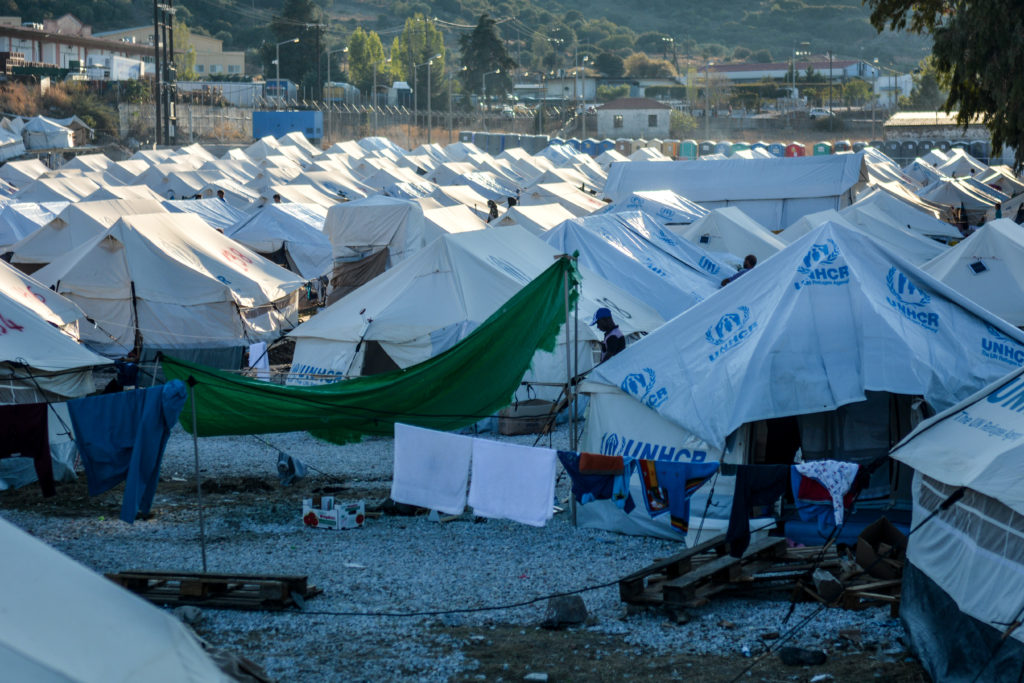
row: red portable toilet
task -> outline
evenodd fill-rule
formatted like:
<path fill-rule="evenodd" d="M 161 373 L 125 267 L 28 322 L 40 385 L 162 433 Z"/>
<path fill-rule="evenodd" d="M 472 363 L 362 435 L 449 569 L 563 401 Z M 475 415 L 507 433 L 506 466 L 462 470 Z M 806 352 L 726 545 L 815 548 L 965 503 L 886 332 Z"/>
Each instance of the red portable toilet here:
<path fill-rule="evenodd" d="M 796 142 L 792 142 L 785 147 L 785 157 L 802 157 L 806 155 L 806 147 L 802 144 Z"/>

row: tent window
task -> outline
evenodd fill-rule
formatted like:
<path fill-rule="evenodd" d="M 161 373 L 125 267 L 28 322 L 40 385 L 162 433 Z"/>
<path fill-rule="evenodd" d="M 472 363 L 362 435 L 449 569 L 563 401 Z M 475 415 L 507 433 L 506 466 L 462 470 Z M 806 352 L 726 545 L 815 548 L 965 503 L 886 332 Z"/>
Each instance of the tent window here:
<path fill-rule="evenodd" d="M 983 262 L 979 260 L 969 264 L 968 266 L 972 273 L 976 275 L 987 271 L 988 269 Z"/>
<path fill-rule="evenodd" d="M 710 242 L 710 234 L 706 233 L 700 236 L 699 241 L 700 244 L 709 244 Z"/>
<path fill-rule="evenodd" d="M 622 115 L 615 115 L 613 118 L 613 128 L 624 128 L 624 120 Z"/>

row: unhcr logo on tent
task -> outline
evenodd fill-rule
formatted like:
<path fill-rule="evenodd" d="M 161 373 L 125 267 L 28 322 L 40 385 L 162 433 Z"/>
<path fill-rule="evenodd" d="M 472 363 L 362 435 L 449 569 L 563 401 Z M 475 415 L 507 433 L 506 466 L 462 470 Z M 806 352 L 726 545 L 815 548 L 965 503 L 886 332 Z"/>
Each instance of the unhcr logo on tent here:
<path fill-rule="evenodd" d="M 705 335 L 707 342 L 717 347 L 708 357 L 710 362 L 714 362 L 718 358 L 725 353 L 736 347 L 746 339 L 757 329 L 758 325 L 756 321 L 751 322 L 750 308 L 741 305 L 734 311 L 722 316 L 715 325 L 708 328 Z"/>
<path fill-rule="evenodd" d="M 643 199 L 633 194 L 627 202 L 627 206 L 635 208 L 643 206 Z"/>
<path fill-rule="evenodd" d="M 707 452 L 703 450 L 691 450 L 686 448 L 636 440 L 611 432 L 607 432 L 601 436 L 600 449 L 601 454 L 614 455 L 631 458 L 676 462 L 687 461 L 697 463 L 707 461 Z"/>
<path fill-rule="evenodd" d="M 620 388 L 625 392 L 637 398 L 641 403 L 650 408 L 655 409 L 664 403 L 668 397 L 668 391 L 665 387 L 656 388 L 656 372 L 651 368 L 643 368 L 642 371 L 628 374 L 620 384 Z"/>
<path fill-rule="evenodd" d="M 892 296 L 887 296 L 886 299 L 890 306 L 899 312 L 908 320 L 932 332 L 937 332 L 939 325 L 939 314 L 926 309 L 931 300 L 930 296 L 912 283 L 909 276 L 891 266 L 886 279 L 888 288 Z"/>
<path fill-rule="evenodd" d="M 712 260 L 705 256 L 701 256 L 701 257 L 698 263 L 699 267 L 703 269 L 713 275 L 717 275 L 720 271 L 720 267 L 712 261 Z"/>
<path fill-rule="evenodd" d="M 1010 339 L 990 325 L 986 325 L 987 330 L 992 339 L 983 337 L 981 343 L 983 356 L 1010 364 L 1018 367 L 1024 364 L 1024 347 L 1015 341 Z"/>
<path fill-rule="evenodd" d="M 668 219 L 675 217 L 675 211 L 672 209 L 667 207 L 663 207 L 657 211 L 657 216 Z"/>
<path fill-rule="evenodd" d="M 840 250 L 832 239 L 828 239 L 824 244 L 814 244 L 804 257 L 801 264 L 796 270 L 804 277 L 793 283 L 796 290 L 813 285 L 843 285 L 849 283 L 849 267 L 845 265 L 835 265 L 840 255 Z"/>

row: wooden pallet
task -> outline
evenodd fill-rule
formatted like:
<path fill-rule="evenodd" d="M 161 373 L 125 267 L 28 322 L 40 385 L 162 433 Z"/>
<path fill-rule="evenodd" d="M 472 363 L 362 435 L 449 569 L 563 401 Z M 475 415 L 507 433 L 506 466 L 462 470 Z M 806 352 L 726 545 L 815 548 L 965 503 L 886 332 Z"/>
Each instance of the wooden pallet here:
<path fill-rule="evenodd" d="M 637 605 L 678 607 L 690 604 L 737 585 L 759 581 L 790 581 L 788 574 L 780 579 L 767 570 L 777 566 L 785 555 L 785 539 L 778 537 L 766 537 L 753 541 L 740 559 L 727 554 L 728 549 L 724 535 L 719 535 L 706 542 L 680 552 L 629 575 L 619 581 L 620 599 L 624 602 Z"/>
<path fill-rule="evenodd" d="M 106 574 L 107 578 L 154 604 L 172 606 L 191 605 L 208 608 L 254 610 L 280 610 L 303 606 L 305 600 L 320 594 L 322 590 L 307 584 L 306 576 L 242 575 L 209 573 L 175 572 L 133 570 L 112 574 Z"/>

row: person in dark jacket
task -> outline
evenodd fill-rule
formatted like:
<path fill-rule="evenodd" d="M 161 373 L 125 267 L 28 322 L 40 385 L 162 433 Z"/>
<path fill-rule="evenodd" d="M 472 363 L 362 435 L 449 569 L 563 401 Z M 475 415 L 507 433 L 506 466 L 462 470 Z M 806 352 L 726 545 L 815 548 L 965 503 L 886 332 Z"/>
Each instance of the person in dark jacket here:
<path fill-rule="evenodd" d="M 605 335 L 602 344 L 602 353 L 600 361 L 602 363 L 623 350 L 626 344 L 625 337 L 617 325 L 616 325 L 608 308 L 602 307 L 595 312 L 591 325 L 596 325 Z"/>
<path fill-rule="evenodd" d="M 756 266 L 757 262 L 756 256 L 752 254 L 748 254 L 745 258 L 743 264 L 743 268 L 733 275 L 721 281 L 721 286 L 723 287 L 740 277 Z"/>

